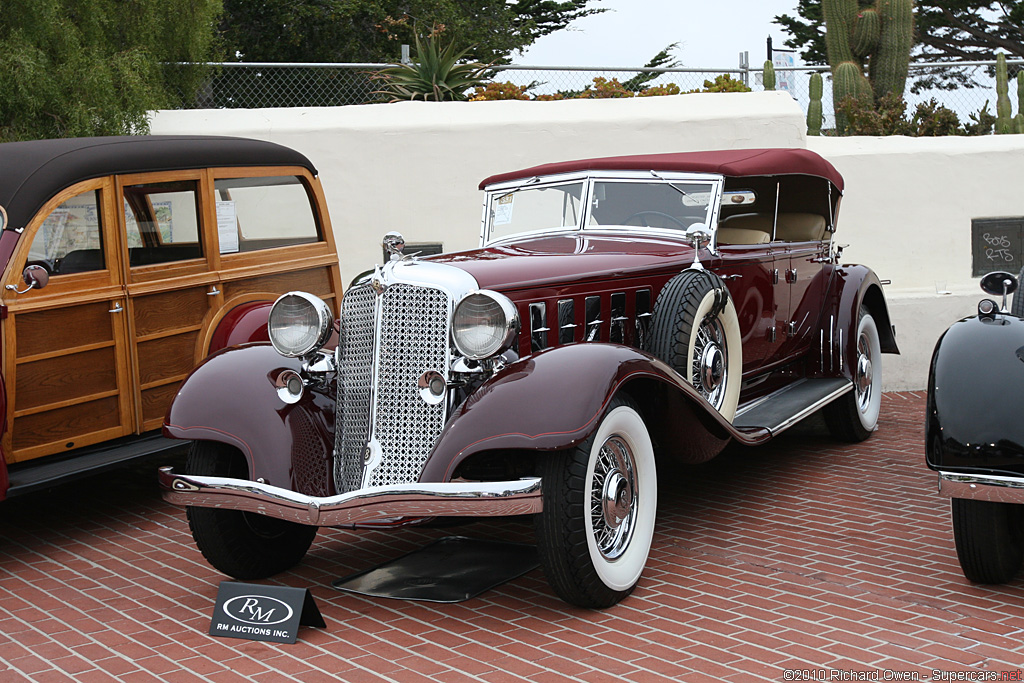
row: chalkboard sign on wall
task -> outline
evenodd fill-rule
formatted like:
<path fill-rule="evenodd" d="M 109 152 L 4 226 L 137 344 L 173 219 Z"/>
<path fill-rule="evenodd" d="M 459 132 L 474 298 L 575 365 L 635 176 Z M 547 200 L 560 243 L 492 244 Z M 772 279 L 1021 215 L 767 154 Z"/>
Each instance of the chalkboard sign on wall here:
<path fill-rule="evenodd" d="M 979 277 L 991 272 L 1001 270 L 1017 274 L 1024 265 L 1024 217 L 972 219 L 972 276 Z"/>

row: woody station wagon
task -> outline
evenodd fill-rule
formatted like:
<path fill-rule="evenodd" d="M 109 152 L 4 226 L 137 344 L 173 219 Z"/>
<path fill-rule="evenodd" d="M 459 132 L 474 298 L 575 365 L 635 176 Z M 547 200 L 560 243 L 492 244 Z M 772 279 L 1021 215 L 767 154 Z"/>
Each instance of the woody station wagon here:
<path fill-rule="evenodd" d="M 342 299 L 337 347 L 329 343 L 334 323 L 330 303 L 307 291 L 293 291 L 276 300 L 269 318 L 269 342 L 226 349 L 210 357 L 185 380 L 166 417 L 165 435 L 193 441 L 185 471 L 160 470 L 165 499 L 186 506 L 196 544 L 214 567 L 239 579 L 266 577 L 300 562 L 319 526 L 395 526 L 444 517 L 534 515 L 541 564 L 555 592 L 569 603 L 592 608 L 611 606 L 631 592 L 642 575 L 657 524 L 657 461 L 669 457 L 696 464 L 714 457 L 729 441 L 759 445 L 821 408 L 831 431 L 844 440 L 863 440 L 875 429 L 880 406 L 882 353 L 898 353 L 880 281 L 868 267 L 840 263 L 840 248 L 831 243 L 844 182 L 832 165 L 808 150 L 776 149 L 684 153 L 593 159 L 550 164 L 487 178 L 479 249 L 423 258 L 406 253 L 399 233 L 384 236 L 390 261 L 355 280 Z"/>
<path fill-rule="evenodd" d="M 315 168 L 302 154 L 272 143 L 232 138 L 139 136 L 0 143 L 0 260 L 4 265 L 0 303 L 3 357 L 2 367 L 0 500 L 180 444 L 159 435 L 164 414 L 186 374 L 211 351 L 266 337 L 266 319 L 276 297 L 300 286 L 333 306 L 340 278 L 330 221 Z"/>

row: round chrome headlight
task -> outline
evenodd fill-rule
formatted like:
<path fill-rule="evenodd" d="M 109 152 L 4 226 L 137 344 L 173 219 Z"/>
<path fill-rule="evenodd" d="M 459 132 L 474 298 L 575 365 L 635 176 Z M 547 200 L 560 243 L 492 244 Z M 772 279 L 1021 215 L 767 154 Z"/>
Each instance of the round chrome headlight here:
<path fill-rule="evenodd" d="M 316 296 L 303 292 L 290 292 L 279 297 L 272 307 L 269 315 L 268 326 L 270 340 L 276 350 L 283 356 L 301 358 L 309 356 L 322 348 L 330 336 L 333 324 L 333 317 L 328 305 Z"/>
<path fill-rule="evenodd" d="M 519 318 L 514 304 L 504 295 L 488 290 L 480 290 L 464 296 L 455 307 L 453 319 L 453 336 L 456 347 L 465 357 L 474 360 L 486 359 L 500 353 L 510 347 L 515 339 L 519 329 Z"/>

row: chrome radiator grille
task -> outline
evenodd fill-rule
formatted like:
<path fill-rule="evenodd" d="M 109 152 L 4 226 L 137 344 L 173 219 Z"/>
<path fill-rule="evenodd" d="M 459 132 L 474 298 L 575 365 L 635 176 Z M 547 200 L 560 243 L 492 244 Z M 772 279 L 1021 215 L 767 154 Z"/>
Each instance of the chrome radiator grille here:
<path fill-rule="evenodd" d="M 360 489 L 363 469 L 363 453 L 370 430 L 370 402 L 374 349 L 375 295 L 372 287 L 363 286 L 350 290 L 342 300 L 342 325 L 339 343 L 338 404 L 336 424 L 335 461 L 335 483 L 340 493 Z"/>
<path fill-rule="evenodd" d="M 432 405 L 420 399 L 417 383 L 423 372 L 434 370 L 448 376 L 448 335 L 450 308 L 448 295 L 441 290 L 404 284 L 394 284 L 377 299 L 369 285 L 348 292 L 343 303 L 339 382 L 338 435 L 336 439 L 336 485 L 341 493 L 361 488 L 364 478 L 363 456 L 368 438 L 378 446 L 380 460 L 372 463 L 367 486 L 417 482 L 423 463 L 445 422 L 445 401 Z M 380 307 L 380 328 L 375 338 L 374 325 L 377 318 L 375 305 Z"/>

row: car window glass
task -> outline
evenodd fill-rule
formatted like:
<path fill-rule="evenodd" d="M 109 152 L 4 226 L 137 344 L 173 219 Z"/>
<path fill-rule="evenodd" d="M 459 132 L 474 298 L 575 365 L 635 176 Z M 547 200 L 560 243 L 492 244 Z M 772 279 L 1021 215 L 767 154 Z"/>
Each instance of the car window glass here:
<path fill-rule="evenodd" d="M 52 211 L 39 228 L 32 242 L 26 265 L 41 265 L 53 275 L 61 275 L 105 269 L 102 236 L 99 191 L 93 190 L 72 197 Z"/>
<path fill-rule="evenodd" d="M 639 182 L 603 181 L 595 183 L 589 225 L 622 225 L 680 230 L 685 230 L 695 223 L 708 223 L 714 187 L 708 183 L 684 182 Z"/>
<path fill-rule="evenodd" d="M 231 178 L 215 180 L 216 208 L 221 253 L 243 252 L 317 242 L 322 239 L 314 213 L 310 195 L 300 178 L 293 176 L 278 177 Z"/>
<path fill-rule="evenodd" d="M 583 189 L 582 181 L 562 184 L 516 190 L 503 194 L 498 193 L 491 196 L 489 211 L 489 239 L 495 239 L 514 234 L 536 230 L 578 226 L 581 218 L 581 200 Z"/>
<path fill-rule="evenodd" d="M 124 187 L 124 207 L 130 265 L 134 267 L 203 257 L 197 197 L 197 185 L 195 181 L 171 182 L 133 185 Z"/>

